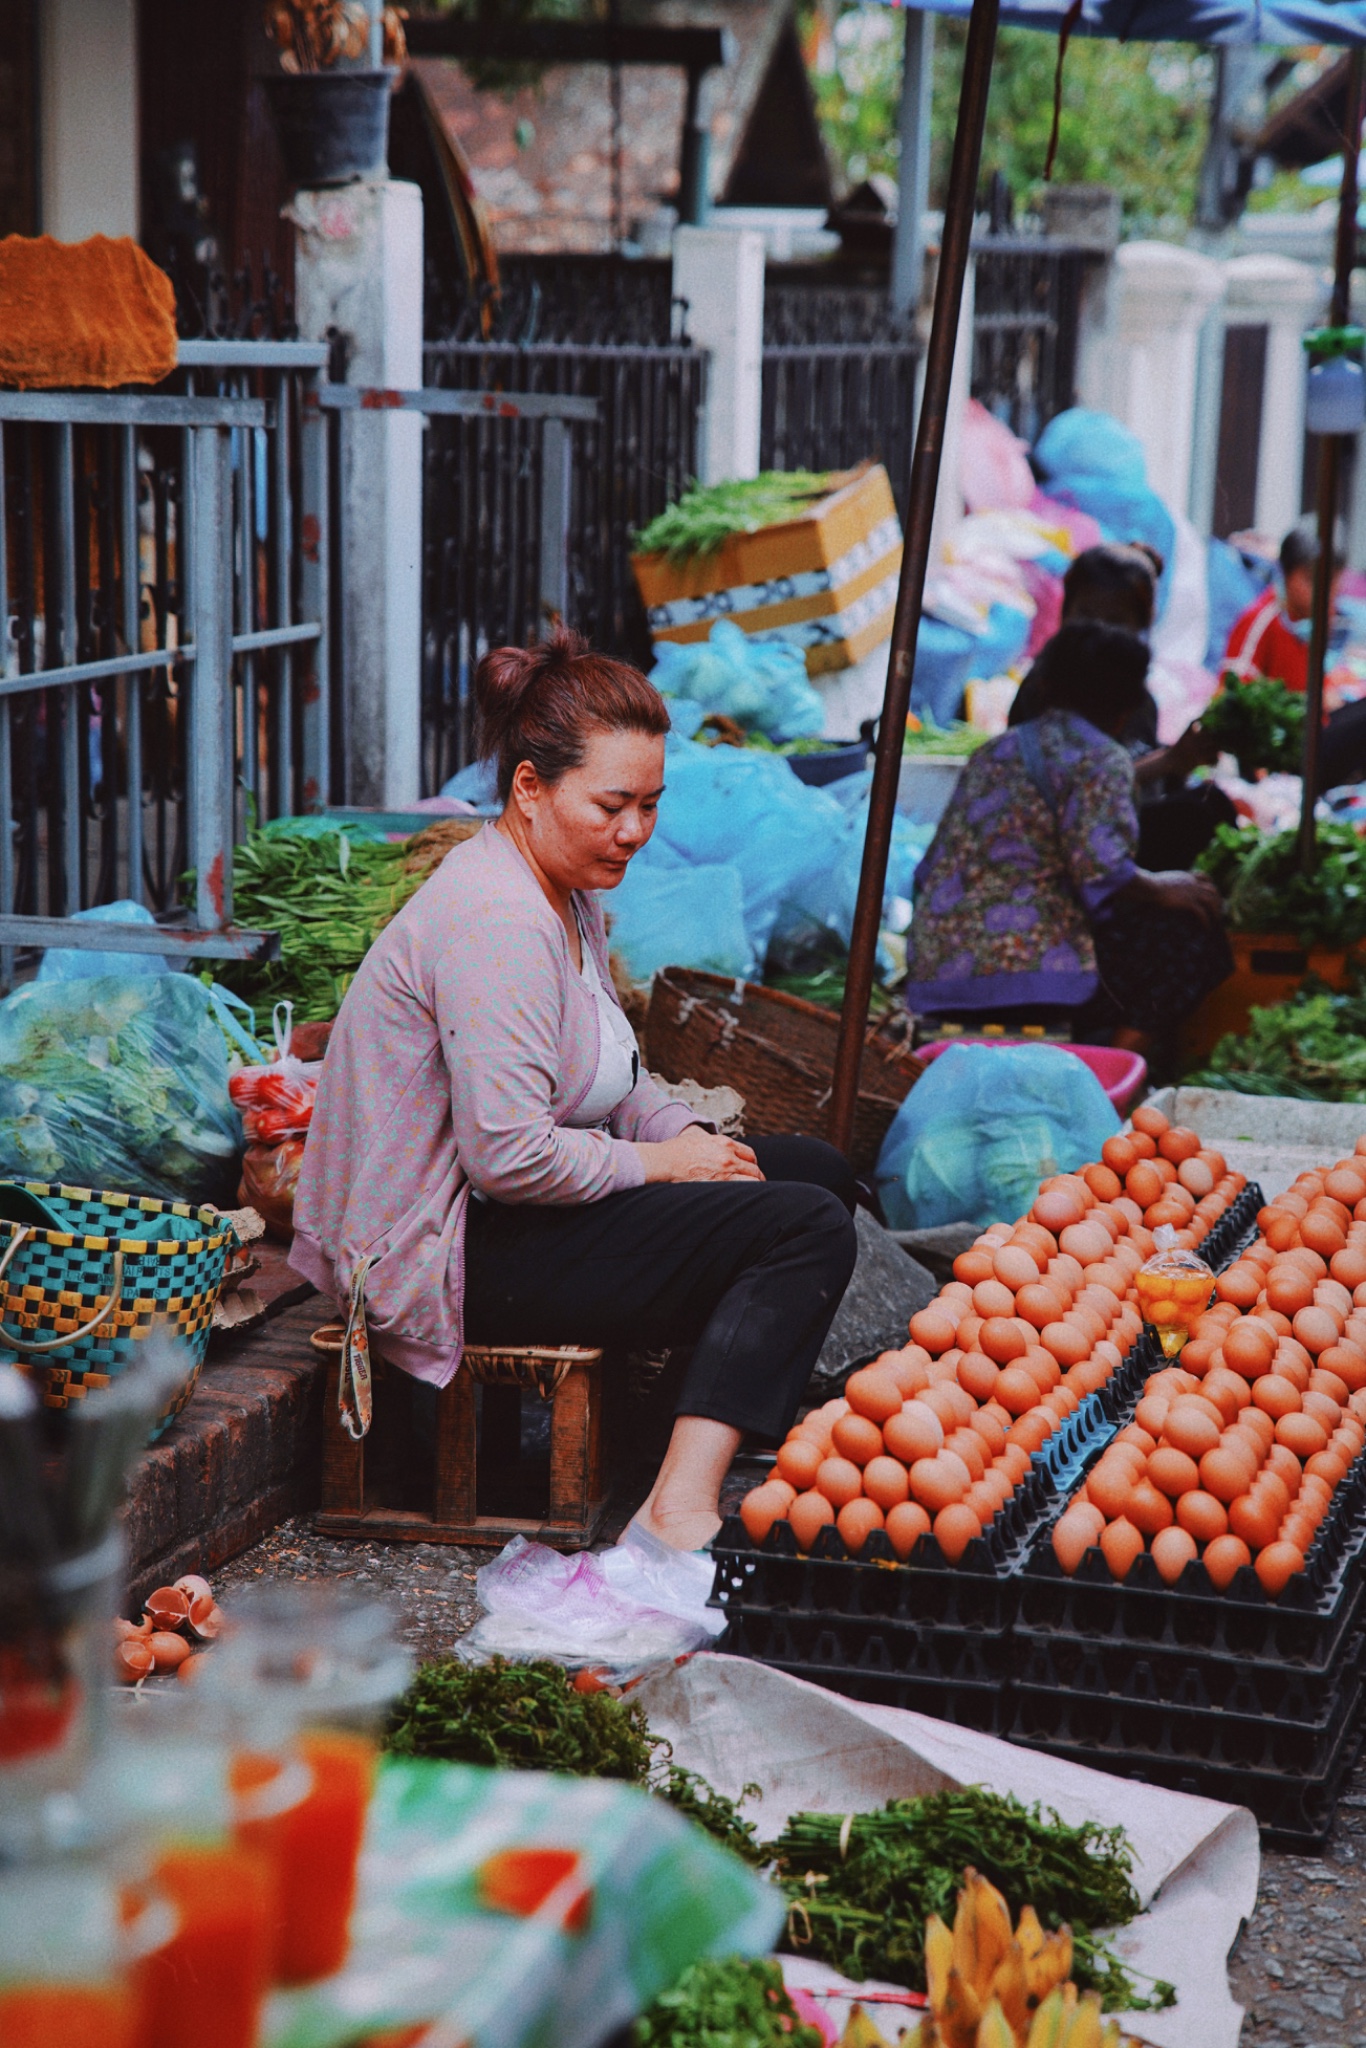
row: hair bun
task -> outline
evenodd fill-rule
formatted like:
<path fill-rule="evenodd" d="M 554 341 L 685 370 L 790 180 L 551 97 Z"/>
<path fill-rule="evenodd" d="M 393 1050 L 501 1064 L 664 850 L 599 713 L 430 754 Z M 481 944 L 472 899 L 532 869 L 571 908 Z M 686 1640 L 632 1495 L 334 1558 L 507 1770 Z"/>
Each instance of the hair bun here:
<path fill-rule="evenodd" d="M 506 802 L 517 763 L 530 760 L 542 782 L 552 783 L 581 760 L 590 730 L 637 730 L 661 736 L 669 730 L 668 710 L 654 687 L 632 666 L 593 652 L 584 637 L 560 622 L 543 643 L 529 648 L 506 646 L 490 650 L 479 662 L 474 679 L 475 737 L 479 759 L 497 759 L 499 796 Z"/>

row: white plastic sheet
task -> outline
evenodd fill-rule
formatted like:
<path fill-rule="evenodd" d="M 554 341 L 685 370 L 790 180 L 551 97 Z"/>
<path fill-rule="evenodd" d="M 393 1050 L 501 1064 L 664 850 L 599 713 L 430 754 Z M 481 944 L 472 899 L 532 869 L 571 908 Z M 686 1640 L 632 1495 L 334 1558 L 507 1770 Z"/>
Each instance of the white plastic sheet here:
<path fill-rule="evenodd" d="M 1255 1905 L 1259 1868 L 1257 1825 L 1248 1811 L 1119 1779 L 910 1712 L 851 1701 L 748 1660 L 702 1653 L 675 1670 L 649 1680 L 638 1691 L 652 1730 L 672 1741 L 675 1760 L 734 1797 L 749 1780 L 762 1785 L 762 1805 L 749 1810 L 769 1840 L 795 1811 L 863 1812 L 893 1799 L 976 1783 L 1054 1808 L 1064 1821 L 1123 1825 L 1135 1852 L 1134 1881 L 1146 1911 L 1115 1938 L 1118 1951 L 1132 1967 L 1176 1984 L 1179 2003 L 1165 2012 L 1133 2015 L 1125 2029 L 1154 2048 L 1236 2048 L 1243 2014 L 1230 1993 L 1225 1962 L 1241 1925 Z"/>

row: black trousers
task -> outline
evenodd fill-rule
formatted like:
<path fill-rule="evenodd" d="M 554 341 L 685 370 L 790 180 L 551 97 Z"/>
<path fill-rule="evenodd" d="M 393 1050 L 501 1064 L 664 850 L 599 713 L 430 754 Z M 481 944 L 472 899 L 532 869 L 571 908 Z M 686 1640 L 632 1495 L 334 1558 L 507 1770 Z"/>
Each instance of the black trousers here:
<path fill-rule="evenodd" d="M 842 1155 L 816 1138 L 758 1137 L 750 1141 L 766 1181 L 654 1184 L 575 1207 L 552 1207 L 471 1201 L 466 1234 L 465 1333 L 471 1343 L 565 1343 L 640 1348 L 693 1344 L 676 1413 L 703 1416 L 776 1442 L 786 1434 L 853 1270 L 856 1248 L 854 1175 Z"/>

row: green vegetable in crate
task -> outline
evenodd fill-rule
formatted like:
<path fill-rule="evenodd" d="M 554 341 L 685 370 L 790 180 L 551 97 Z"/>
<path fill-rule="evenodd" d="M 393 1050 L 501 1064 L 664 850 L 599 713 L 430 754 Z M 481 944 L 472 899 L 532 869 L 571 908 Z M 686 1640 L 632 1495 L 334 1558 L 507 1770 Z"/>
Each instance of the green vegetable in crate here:
<path fill-rule="evenodd" d="M 1089 1823 L 1069 1827 L 1054 1814 L 978 1787 L 889 1802 L 881 1811 L 852 1815 L 799 1813 L 769 1848 L 789 1904 L 787 1946 L 814 1955 L 857 1980 L 874 1977 L 920 1989 L 925 1985 L 925 1921 L 932 1914 L 951 1918 L 965 1866 L 979 1870 L 1005 1897 L 1012 1917 L 1031 1904 L 1045 1928 L 1072 1926 L 1075 1980 L 1080 1988 L 1100 1990 L 1107 2010 L 1152 2009 L 1173 2003 L 1173 1988 L 1159 1981 L 1145 2001 L 1117 1956 L 1095 1930 L 1122 1926 L 1142 1910 L 1131 1880 L 1132 1852 L 1122 1830 Z"/>
<path fill-rule="evenodd" d="M 1281 681 L 1258 677 L 1242 680 L 1232 671 L 1225 673 L 1222 689 L 1200 716 L 1201 731 L 1216 742 L 1221 750 L 1237 757 L 1240 775 L 1251 781 L 1260 770 L 1298 774 L 1302 766 L 1305 714 L 1304 693 L 1292 691 Z"/>
<path fill-rule="evenodd" d="M 829 472 L 765 472 L 751 479 L 727 481 L 707 486 L 695 485 L 636 534 L 636 546 L 641 553 L 664 553 L 675 567 L 716 552 L 735 534 L 748 533 L 798 517 L 829 490 Z"/>
<path fill-rule="evenodd" d="M 663 1993 L 634 2024 L 630 2036 L 634 2048 L 823 2048 L 819 2030 L 800 2021 L 783 1984 L 779 1965 L 768 1958 L 704 1959 L 692 1965 L 674 1987 Z"/>
<path fill-rule="evenodd" d="M 1331 990 L 1312 977 L 1284 1004 L 1253 1008 L 1245 1034 L 1230 1033 L 1218 1041 L 1205 1066 L 1185 1076 L 1186 1085 L 1222 1088 L 1247 1094 L 1335 1102 L 1366 1102 L 1366 996 L 1360 983 L 1343 993 Z"/>
<path fill-rule="evenodd" d="M 1366 936 L 1366 841 L 1351 824 L 1326 820 L 1317 826 L 1318 854 L 1312 874 L 1300 871 L 1295 830 L 1265 835 L 1248 826 L 1221 826 L 1196 865 L 1212 877 L 1226 901 L 1229 921 L 1234 930 L 1256 933 L 1293 932 L 1303 945 L 1352 946 Z"/>

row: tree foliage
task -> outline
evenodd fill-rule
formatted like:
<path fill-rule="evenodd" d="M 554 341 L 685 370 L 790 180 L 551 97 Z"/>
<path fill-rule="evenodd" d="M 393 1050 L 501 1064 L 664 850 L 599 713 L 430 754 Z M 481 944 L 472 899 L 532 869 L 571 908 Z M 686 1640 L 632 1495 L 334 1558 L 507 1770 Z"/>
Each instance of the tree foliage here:
<path fill-rule="evenodd" d="M 1076 36 L 1066 52 L 1055 181 L 1108 183 L 1119 191 L 1130 230 L 1184 225 L 1191 217 L 1205 135 L 1212 59 L 1189 45 L 1122 43 Z M 808 39 L 821 114 L 832 155 L 851 183 L 879 170 L 895 177 L 903 26 L 899 11 L 832 0 L 827 20 L 810 16 Z M 983 157 L 983 173 L 1002 170 L 1018 207 L 1038 200 L 1052 123 L 1057 38 L 1045 32 L 1006 28 L 999 35 Z M 941 18 L 936 22 L 931 187 L 932 203 L 942 206 L 951 152 L 966 35 L 965 24 Z"/>

